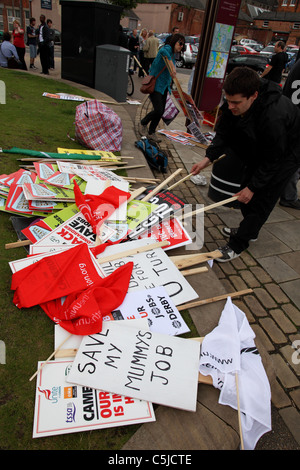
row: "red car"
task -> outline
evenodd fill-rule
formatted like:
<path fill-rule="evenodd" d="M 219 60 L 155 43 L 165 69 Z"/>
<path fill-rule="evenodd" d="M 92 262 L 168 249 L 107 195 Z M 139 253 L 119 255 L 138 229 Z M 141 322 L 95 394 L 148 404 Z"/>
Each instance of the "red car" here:
<path fill-rule="evenodd" d="M 236 45 L 235 45 L 231 47 L 230 56 L 233 57 L 238 55 L 253 54 L 257 54 L 257 51 L 248 46 Z"/>

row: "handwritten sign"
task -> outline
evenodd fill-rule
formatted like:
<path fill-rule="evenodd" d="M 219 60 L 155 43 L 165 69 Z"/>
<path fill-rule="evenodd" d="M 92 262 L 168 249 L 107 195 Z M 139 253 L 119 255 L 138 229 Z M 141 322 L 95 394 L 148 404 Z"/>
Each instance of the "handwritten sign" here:
<path fill-rule="evenodd" d="M 159 248 L 123 258 L 122 251 L 130 249 L 142 247 L 148 244 L 155 243 L 156 240 L 149 238 L 144 239 L 128 242 L 112 246 L 108 246 L 104 252 L 97 256 L 97 258 L 101 265 L 101 267 L 106 276 L 112 273 L 115 269 L 129 261 L 133 261 L 134 265 L 128 291 L 135 291 L 153 288 L 159 286 L 163 286 L 176 306 L 186 302 L 198 298 L 198 294 L 192 287 L 170 259 L 163 249 Z M 120 258 L 116 260 L 101 263 L 101 258 L 114 254 L 120 254 Z"/>
<path fill-rule="evenodd" d="M 200 354 L 200 343 L 196 341 L 160 334 L 143 329 L 128 327 L 126 321 L 104 322 L 101 333 L 84 337 L 69 374 L 67 378 L 67 382 L 73 383 L 118 394 L 190 411 L 196 411 L 199 360 Z"/>

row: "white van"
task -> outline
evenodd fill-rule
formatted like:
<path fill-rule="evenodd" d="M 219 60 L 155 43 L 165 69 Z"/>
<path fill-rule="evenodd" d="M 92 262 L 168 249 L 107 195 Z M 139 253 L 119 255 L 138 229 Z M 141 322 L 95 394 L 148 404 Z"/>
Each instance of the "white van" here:
<path fill-rule="evenodd" d="M 256 44 L 257 44 L 257 41 L 250 39 L 241 39 L 240 42 L 241 45 L 246 46 L 250 46 L 251 48 L 251 45 Z"/>

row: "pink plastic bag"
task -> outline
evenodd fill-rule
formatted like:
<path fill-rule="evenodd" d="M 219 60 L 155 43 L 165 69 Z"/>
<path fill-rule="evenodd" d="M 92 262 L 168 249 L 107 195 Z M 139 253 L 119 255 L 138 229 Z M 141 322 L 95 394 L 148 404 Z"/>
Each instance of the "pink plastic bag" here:
<path fill-rule="evenodd" d="M 121 119 L 114 111 L 97 100 L 90 100 L 92 101 L 84 102 L 76 107 L 75 122 L 75 136 L 78 142 L 82 145 L 93 150 L 113 151 L 120 151 L 121 147 L 123 130 Z"/>

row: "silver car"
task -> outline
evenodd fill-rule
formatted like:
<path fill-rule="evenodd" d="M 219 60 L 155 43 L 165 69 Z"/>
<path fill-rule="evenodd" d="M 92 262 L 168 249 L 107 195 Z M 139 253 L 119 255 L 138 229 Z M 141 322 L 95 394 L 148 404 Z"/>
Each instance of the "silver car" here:
<path fill-rule="evenodd" d="M 192 68 L 192 67 L 195 63 L 197 58 L 199 47 L 199 45 L 197 44 L 186 43 L 184 52 L 182 52 L 180 58 L 176 59 L 176 67 L 180 68 L 184 66 L 187 67 Z"/>

